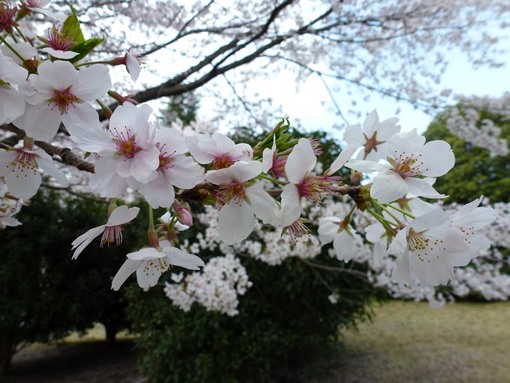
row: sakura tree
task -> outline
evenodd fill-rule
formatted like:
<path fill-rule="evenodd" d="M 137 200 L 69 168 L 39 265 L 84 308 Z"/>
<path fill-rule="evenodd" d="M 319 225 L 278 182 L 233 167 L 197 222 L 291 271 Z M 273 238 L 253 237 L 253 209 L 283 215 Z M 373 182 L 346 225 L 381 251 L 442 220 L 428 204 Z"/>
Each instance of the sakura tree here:
<path fill-rule="evenodd" d="M 368 7 L 365 2 L 296 2 L 288 0 L 277 3 L 269 2 L 181 2 L 85 2 L 70 11 L 57 1 L 48 6 L 49 1 L 0 2 L 0 120 L 4 137 L 0 151 L 0 226 L 17 226 L 16 213 L 39 190 L 45 175 L 65 189 L 75 180 L 70 168 L 80 172 L 79 187 L 111 201 L 105 224 L 85 232 L 72 243 L 75 258 L 102 233 L 101 245 L 121 242 L 121 227 L 137 217 L 138 208 L 120 205 L 137 194 L 145 199 L 150 213 L 145 247 L 130 253 L 111 283 L 116 291 L 134 272 L 141 288 L 156 286 L 162 274 L 175 267 L 213 272 L 198 255 L 180 245 L 181 232 L 193 224 L 193 205 L 215 205 L 219 239 L 226 245 L 240 245 L 254 230 L 273 231 L 277 237 L 288 236 L 293 242 L 309 234 L 308 204 L 328 203 L 329 198 L 350 198 L 351 208 L 342 214 L 316 218 L 320 243 L 332 243 L 337 259 L 348 261 L 361 238 L 352 224 L 356 210 L 368 214 L 374 221 L 367 235 L 378 251 L 397 258 L 391 277 L 403 283 L 445 284 L 454 277 L 454 267 L 464 266 L 491 244 L 480 231 L 494 219 L 494 211 L 477 198 L 456 212 L 428 205 L 420 199 L 444 199 L 433 187 L 434 181 L 454 167 L 455 160 L 449 144 L 441 140 L 428 142 L 414 130 L 402 132 L 395 117 L 381 122 L 375 110 L 369 113 L 362 125 L 346 129 L 344 150 L 329 164 L 316 165 L 320 144 L 306 138 L 294 139 L 284 118 L 256 145 L 235 142 L 221 133 L 194 132 L 186 137 L 177 127 L 157 126 L 149 101 L 207 88 L 236 70 L 242 84 L 253 77 L 253 63 L 268 65 L 276 61 L 275 69 L 297 64 L 303 74 L 330 76 L 429 108 L 441 98 L 422 96 L 445 66 L 437 46 L 459 45 L 468 48 L 479 41 L 465 33 L 496 13 L 508 12 L 507 2 L 448 2 L 375 2 Z M 114 88 L 109 67 L 124 66 L 134 81 L 139 77 L 142 58 L 148 62 L 154 58 L 164 82 L 125 96 L 133 83 Z M 469 51 L 472 59 L 496 65 L 489 52 Z M 137 35 L 119 27 L 123 23 L 134 26 L 147 35 L 137 44 Z M 236 288 L 241 293 L 248 285 L 247 278 L 234 266 L 232 274 L 243 283 Z M 44 35 L 34 36 L 43 21 L 54 21 Z M 405 51 L 406 59 L 393 66 L 384 65 L 395 56 L 401 57 Z M 153 209 L 166 208 L 170 216 L 153 217 Z M 341 177 L 339 171 L 352 168 L 350 178 Z M 425 59 L 436 53 L 434 66 Z M 216 267 L 225 267 L 225 261 L 214 261 Z M 108 23 L 115 14 L 117 24 Z M 235 85 L 231 89 L 242 98 Z M 141 23 L 134 21 L 142 13 Z"/>

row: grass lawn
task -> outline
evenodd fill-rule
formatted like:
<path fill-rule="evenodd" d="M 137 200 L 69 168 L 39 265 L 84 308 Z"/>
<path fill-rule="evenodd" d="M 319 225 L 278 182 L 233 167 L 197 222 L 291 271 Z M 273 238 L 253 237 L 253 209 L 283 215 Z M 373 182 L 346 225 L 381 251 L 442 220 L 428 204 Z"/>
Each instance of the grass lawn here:
<path fill-rule="evenodd" d="M 361 323 L 357 332 L 352 330 L 343 333 L 340 351 L 329 359 L 314 363 L 304 374 L 307 383 L 443 383 L 503 383 L 510 382 L 510 302 L 490 303 L 458 303 L 434 310 L 426 303 L 402 302 L 394 301 L 375 308 L 374 323 Z M 84 338 L 70 337 L 62 344 L 50 346 L 34 345 L 14 358 L 13 375 L 5 378 L 4 383 L 87 383 L 143 383 L 147 380 L 136 369 L 136 356 L 131 342 L 125 341 L 112 348 L 99 341 L 104 338 L 103 328 L 98 326 Z"/>
<path fill-rule="evenodd" d="M 334 363 L 328 382 L 378 382 L 382 383 L 409 382 L 442 382 L 446 383 L 465 382 L 510 382 L 510 302 L 488 303 L 457 303 L 438 309 L 431 308 L 427 303 L 419 303 L 394 301 L 375 308 L 375 318 L 373 323 L 364 323 L 359 326 L 359 331 L 349 331 L 343 334 L 344 349 L 338 361 Z"/>

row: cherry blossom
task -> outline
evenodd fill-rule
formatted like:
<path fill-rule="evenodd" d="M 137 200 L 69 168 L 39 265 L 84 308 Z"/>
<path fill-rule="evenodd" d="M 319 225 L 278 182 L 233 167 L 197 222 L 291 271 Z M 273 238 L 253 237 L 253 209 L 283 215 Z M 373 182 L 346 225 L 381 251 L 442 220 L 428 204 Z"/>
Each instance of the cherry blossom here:
<path fill-rule="evenodd" d="M 112 290 L 119 290 L 122 285 L 129 276 L 136 271 L 137 281 L 140 287 L 147 288 L 155 286 L 162 274 L 169 269 L 170 265 L 178 266 L 192 270 L 199 270 L 200 267 L 204 266 L 204 262 L 197 256 L 183 251 L 170 245 L 169 241 L 160 241 L 160 248 L 149 247 L 127 254 L 128 258 L 112 280 Z"/>
<path fill-rule="evenodd" d="M 19 198 L 27 199 L 32 197 L 37 193 L 42 181 L 42 177 L 38 169 L 42 168 L 46 174 L 50 175 L 61 185 L 65 187 L 69 185 L 65 174 L 54 165 L 53 160 L 49 155 L 39 148 L 32 149 L 22 148 L 15 148 L 7 150 L 0 149 L 0 177 L 4 177 L 4 181 L 12 195 Z"/>
<path fill-rule="evenodd" d="M 197 303 L 204 307 L 209 311 L 213 311 L 223 313 L 230 316 L 234 316 L 238 314 L 239 296 L 244 295 L 248 289 L 252 286 L 245 269 L 239 260 L 232 253 L 227 254 L 227 255 L 210 259 L 206 264 L 202 272 L 195 272 L 184 277 L 182 273 L 178 274 L 172 274 L 172 279 L 174 283 L 166 283 L 164 289 L 165 293 L 172 303 L 184 311 L 189 311 L 193 303 Z"/>
<path fill-rule="evenodd" d="M 376 110 L 373 110 L 366 118 L 361 129 L 355 125 L 348 125 L 343 136 L 344 141 L 346 141 L 348 147 L 354 147 L 357 149 L 363 146 L 363 150 L 360 153 L 361 158 L 371 161 L 376 161 L 381 158 L 381 150 L 384 153 L 383 149 L 387 140 L 400 131 L 400 126 L 397 125 L 398 119 L 394 117 L 379 122 L 379 118 Z"/>
<path fill-rule="evenodd" d="M 284 186 L 281 197 L 281 207 L 278 218 L 279 223 L 282 227 L 286 227 L 295 223 L 301 215 L 301 199 L 304 198 L 313 203 L 317 203 L 323 194 L 334 192 L 336 186 L 340 178 L 326 174 L 322 176 L 313 175 L 312 172 L 315 168 L 317 161 L 312 145 L 309 140 L 305 138 L 301 138 L 295 146 L 289 155 L 285 165 L 285 172 L 290 183 Z M 338 161 L 334 161 L 334 167 L 329 170 L 331 175 L 342 166 Z M 344 162 L 348 159 L 341 155 Z"/>
<path fill-rule="evenodd" d="M 188 150 L 184 139 L 176 129 L 170 128 L 164 128 L 156 131 L 154 140 L 159 151 L 159 166 L 157 169 L 157 178 L 144 184 L 139 184 L 139 189 L 145 198 L 153 208 L 162 207 L 169 207 L 173 204 L 175 196 L 174 187 L 185 189 L 191 189 L 204 180 L 204 169 L 199 165 L 190 157 L 184 155 Z"/>
<path fill-rule="evenodd" d="M 438 193 L 424 177 L 436 177 L 444 175 L 453 167 L 455 160 L 453 153 L 449 144 L 444 141 L 438 140 L 425 143 L 425 138 L 414 131 L 396 134 L 387 142 L 386 153 L 386 162 L 379 163 L 363 160 L 351 160 L 346 163 L 347 167 L 363 172 L 379 172 L 374 178 L 371 188 L 371 195 L 382 203 L 389 203 L 410 193 L 416 196 L 422 196 L 430 198 L 438 198 L 445 197 Z"/>
<path fill-rule="evenodd" d="M 4 32 L 11 33 L 14 27 L 18 25 L 15 19 L 15 16 L 17 11 L 17 7 L 13 7 L 9 6 L 6 2 L 0 2 L 0 32 Z"/>
<path fill-rule="evenodd" d="M 4 229 L 7 227 L 14 227 L 22 224 L 14 217 L 20 210 L 23 204 L 21 200 L 14 199 L 8 198 L 0 198 L 0 229 Z"/>
<path fill-rule="evenodd" d="M 111 85 L 107 67 L 102 65 L 94 65 L 77 71 L 71 63 L 65 61 L 46 61 L 38 66 L 38 75 L 31 76 L 32 85 L 36 91 L 35 95 L 26 100 L 33 105 L 27 112 L 23 126 L 21 126 L 29 136 L 39 140 L 49 140 L 54 137 L 61 123 L 67 127 L 72 124 L 79 124 L 83 126 L 97 126 L 99 122 L 97 112 L 89 102 L 101 97 L 107 92 Z"/>
<path fill-rule="evenodd" d="M 217 196 L 221 208 L 219 216 L 219 234 L 221 239 L 227 244 L 231 244 L 244 240 L 252 231 L 255 224 L 255 215 L 265 223 L 275 224 L 276 220 L 276 206 L 272 197 L 264 190 L 260 184 L 251 184 L 246 182 L 254 178 L 262 172 L 263 167 L 261 163 L 256 161 L 240 161 L 227 168 L 209 171 L 205 177 L 206 181 L 220 186 Z"/>
<path fill-rule="evenodd" d="M 196 136 L 186 137 L 186 142 L 192 155 L 198 163 L 203 164 L 213 163 L 213 169 L 220 169 L 228 167 L 238 161 L 250 161 L 253 157 L 253 149 L 246 143 L 237 144 L 228 137 L 220 133 L 215 133 L 211 136 L 202 134 Z"/>
<path fill-rule="evenodd" d="M 460 231 L 448 225 L 449 213 L 445 212 L 440 209 L 436 209 L 413 220 L 403 229 L 398 232 L 390 245 L 388 252 L 397 256 L 397 261 L 393 276 L 396 280 L 409 283 L 416 277 L 422 282 L 433 286 L 446 283 L 454 276 L 453 272 L 454 266 L 465 266 L 471 261 L 469 249 Z"/>
<path fill-rule="evenodd" d="M 1 52 L 6 56 L 11 58 L 15 63 L 21 66 L 23 65 L 23 61 L 21 59 L 25 60 L 29 60 L 34 58 L 38 53 L 37 49 L 32 46 L 29 42 L 16 42 L 10 38 L 5 39 L 14 51 L 9 48 L 5 45 L 1 45 L 0 48 Z M 16 71 L 16 69 L 13 70 Z"/>
<path fill-rule="evenodd" d="M 347 219 L 342 220 L 336 217 L 324 217 L 319 220 L 319 227 L 318 232 L 321 243 L 323 245 L 333 242 L 333 245 L 335 252 L 337 258 L 346 262 L 352 259 L 354 254 L 355 244 L 362 244 L 362 239 L 354 230 Z"/>
<path fill-rule="evenodd" d="M 63 27 L 58 28 L 57 26 L 54 26 L 48 30 L 48 39 L 39 38 L 42 40 L 49 46 L 41 49 L 41 50 L 58 59 L 68 60 L 74 58 L 80 54 L 77 52 L 73 52 L 71 49 L 74 44 L 75 36 L 71 36 L 65 33 Z"/>
<path fill-rule="evenodd" d="M 136 106 L 130 103 L 117 107 L 110 119 L 108 131 L 103 130 L 98 126 L 87 127 L 80 124 L 73 124 L 68 127 L 72 139 L 85 151 L 97 153 L 100 157 L 96 164 L 95 172 L 90 179 L 90 187 L 104 197 L 118 197 L 124 192 L 128 184 L 129 179 L 133 179 L 132 184 L 136 187 L 149 182 L 158 178 L 158 168 L 160 168 L 160 151 L 156 146 L 154 140 L 155 131 L 149 120 L 152 110 L 148 105 Z"/>
<path fill-rule="evenodd" d="M 284 155 L 278 156 L 278 152 L 276 144 L 276 136 L 274 136 L 272 148 L 265 148 L 262 155 L 263 171 L 265 173 L 271 173 L 276 177 L 286 178 L 285 169 L 285 164 L 287 160 L 288 156 Z"/>
<path fill-rule="evenodd" d="M 494 221 L 496 217 L 496 212 L 493 208 L 487 207 L 478 207 L 484 198 L 479 196 L 479 198 L 466 205 L 462 206 L 449 217 L 449 223 L 454 227 L 458 228 L 462 234 L 467 245 L 470 251 L 471 257 L 473 258 L 479 255 L 480 251 L 488 249 L 491 245 L 491 242 L 480 230 Z"/>
<path fill-rule="evenodd" d="M 138 214 L 140 209 L 137 207 L 129 208 L 125 204 L 114 209 L 109 216 L 106 224 L 93 228 L 81 235 L 72 242 L 72 250 L 75 250 L 72 257 L 73 259 L 77 259 L 83 250 L 97 237 L 101 234 L 103 234 L 100 245 L 102 247 L 106 244 L 114 243 L 118 246 L 122 241 L 122 225 L 132 221 Z"/>
<path fill-rule="evenodd" d="M 11 122 L 23 114 L 25 109 L 25 102 L 23 94 L 18 92 L 18 85 L 25 83 L 28 75 L 28 71 L 18 65 L 9 57 L 7 57 L 0 53 L 0 124 Z"/>
<path fill-rule="evenodd" d="M 132 81 L 136 81 L 137 80 L 141 71 L 141 65 L 143 62 L 142 54 L 134 51 L 128 50 L 124 56 L 114 58 L 110 63 L 113 65 L 125 65 L 126 69 L 131 76 Z"/>

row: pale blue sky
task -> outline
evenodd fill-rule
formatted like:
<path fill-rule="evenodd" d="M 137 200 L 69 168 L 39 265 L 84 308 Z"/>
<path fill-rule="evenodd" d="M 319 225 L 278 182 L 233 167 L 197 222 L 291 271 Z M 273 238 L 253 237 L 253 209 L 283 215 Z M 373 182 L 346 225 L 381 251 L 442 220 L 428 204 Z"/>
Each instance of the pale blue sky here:
<path fill-rule="evenodd" d="M 333 105 L 322 82 L 316 77 L 312 77 L 296 91 L 292 76 L 280 73 L 277 77 L 281 85 L 275 86 L 274 79 L 267 82 L 259 82 L 256 87 L 262 95 L 267 88 L 267 94 L 273 97 L 274 102 L 282 105 L 283 111 L 292 119 L 299 119 L 304 127 L 311 129 L 325 128 L 329 131 L 334 132 L 330 127 L 334 124 L 342 124 L 344 122 L 327 110 L 333 110 Z M 494 69 L 486 68 L 474 69 L 464 56 L 458 52 L 452 52 L 448 58 L 450 62 L 448 69 L 442 79 L 442 84 L 438 89 L 451 88 L 454 94 L 498 97 L 510 91 L 510 56 L 505 67 Z M 401 126 L 405 130 L 416 128 L 422 133 L 434 117 L 415 109 L 407 103 L 373 95 L 369 101 L 364 101 L 361 96 L 356 99 L 352 96 L 344 96 L 336 93 L 336 100 L 345 113 L 349 124 L 363 123 L 363 117 L 358 118 L 347 114 L 350 102 L 356 100 L 356 109 L 367 115 L 372 109 L 377 109 L 381 120 L 394 116 L 397 109 L 400 109 L 399 117 Z"/>

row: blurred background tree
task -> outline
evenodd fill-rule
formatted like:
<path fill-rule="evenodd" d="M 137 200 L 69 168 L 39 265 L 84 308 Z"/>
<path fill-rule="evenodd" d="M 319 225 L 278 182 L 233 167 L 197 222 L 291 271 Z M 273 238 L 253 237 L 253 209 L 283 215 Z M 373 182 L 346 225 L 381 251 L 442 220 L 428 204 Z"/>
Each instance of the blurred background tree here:
<path fill-rule="evenodd" d="M 455 165 L 448 174 L 437 179 L 435 186 L 439 192 L 450 196 L 445 202 L 469 203 L 478 195 L 483 195 L 493 203 L 498 202 L 510 202 L 510 153 L 503 155 L 497 155 L 489 149 L 477 146 L 460 138 L 448 129 L 448 121 L 452 110 L 448 110 L 439 115 L 429 126 L 424 134 L 427 140 L 444 140 L 450 143 L 455 154 L 456 161 Z M 499 130 L 501 139 L 510 142 L 510 118 L 505 114 L 499 114 L 492 110 L 478 109 L 476 119 L 480 138 L 486 134 L 481 131 L 481 124 L 490 120 Z M 463 112 L 464 106 L 459 104 L 456 108 Z"/>

